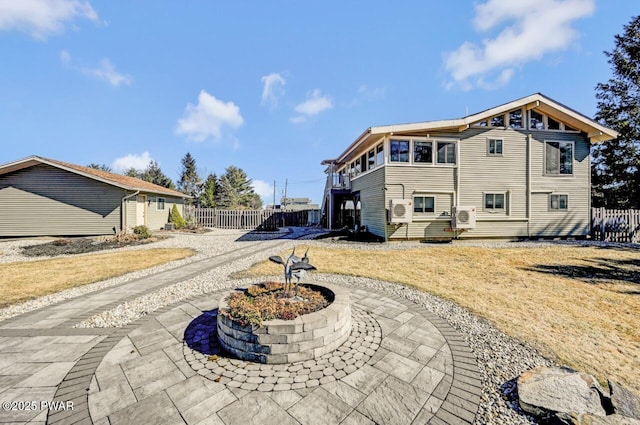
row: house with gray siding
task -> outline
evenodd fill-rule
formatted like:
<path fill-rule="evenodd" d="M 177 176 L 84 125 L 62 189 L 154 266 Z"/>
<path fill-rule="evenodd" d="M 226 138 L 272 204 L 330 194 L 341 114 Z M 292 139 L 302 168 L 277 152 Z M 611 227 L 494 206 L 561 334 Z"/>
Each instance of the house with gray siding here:
<path fill-rule="evenodd" d="M 169 213 L 175 203 L 183 215 L 184 200 L 188 195 L 135 178 L 37 156 L 31 156 L 26 158 L 0 165 L 0 237 L 35 236 L 111 235 L 118 231 L 129 230 L 138 225 L 145 225 L 151 229 L 161 229 L 168 221 Z"/>
<path fill-rule="evenodd" d="M 322 208 L 324 224 L 331 229 L 346 227 L 366 230 L 385 240 L 413 239 L 438 240 L 471 238 L 583 237 L 589 233 L 590 209 L 590 145 L 614 139 L 617 133 L 580 113 L 544 95 L 537 93 L 475 114 L 456 119 L 373 127 L 368 128 L 336 158 L 323 161 L 327 178 Z"/>

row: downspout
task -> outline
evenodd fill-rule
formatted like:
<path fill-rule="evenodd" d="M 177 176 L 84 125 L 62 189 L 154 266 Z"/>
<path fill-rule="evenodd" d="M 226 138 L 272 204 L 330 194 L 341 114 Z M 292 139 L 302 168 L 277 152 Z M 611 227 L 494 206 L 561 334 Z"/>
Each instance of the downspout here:
<path fill-rule="evenodd" d="M 121 201 L 121 205 L 123 206 L 123 211 L 122 230 L 126 232 L 127 227 L 126 226 L 127 211 L 126 210 L 126 200 L 133 197 L 138 195 L 140 192 L 140 190 L 138 190 L 132 194 L 124 196 Z"/>
<path fill-rule="evenodd" d="M 527 177 L 527 207 L 526 211 L 527 227 L 527 237 L 530 238 L 531 236 L 530 230 L 531 222 L 531 209 L 532 211 L 531 202 L 531 165 L 531 155 L 532 135 L 528 133 L 527 138 L 527 155 L 526 159 Z"/>

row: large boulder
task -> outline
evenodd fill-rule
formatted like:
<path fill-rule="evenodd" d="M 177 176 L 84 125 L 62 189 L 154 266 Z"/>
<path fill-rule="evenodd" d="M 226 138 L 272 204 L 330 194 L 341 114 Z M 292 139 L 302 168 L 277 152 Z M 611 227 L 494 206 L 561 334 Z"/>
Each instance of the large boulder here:
<path fill-rule="evenodd" d="M 615 414 L 607 416 L 597 416 L 589 414 L 578 414 L 574 413 L 570 414 L 564 413 L 558 413 L 555 418 L 555 423 L 566 425 L 640 425 L 640 421 L 636 419 Z"/>
<path fill-rule="evenodd" d="M 592 376 L 580 373 L 567 367 L 557 367 L 551 368 L 539 367 L 521 374 L 517 381 L 518 393 L 520 406 L 525 412 L 542 419 L 550 419 L 556 417 L 556 413 L 575 414 L 589 414 L 599 416 L 607 416 L 601 401 L 602 389 Z"/>
<path fill-rule="evenodd" d="M 640 422 L 640 398 L 616 382 L 614 381 L 608 380 L 608 384 L 610 389 L 610 401 L 614 413 L 639 420 Z"/>

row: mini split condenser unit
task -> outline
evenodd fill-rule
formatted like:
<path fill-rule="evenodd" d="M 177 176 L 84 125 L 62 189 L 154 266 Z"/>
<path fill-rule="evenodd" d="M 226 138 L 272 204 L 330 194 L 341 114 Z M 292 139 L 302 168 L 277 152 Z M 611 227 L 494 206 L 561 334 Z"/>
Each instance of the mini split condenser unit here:
<path fill-rule="evenodd" d="M 411 223 L 413 211 L 412 200 L 408 199 L 391 199 L 390 202 L 389 218 L 389 222 L 394 224 L 407 223 Z"/>
<path fill-rule="evenodd" d="M 476 208 L 472 206 L 465 207 L 461 206 L 459 207 L 454 207 L 452 213 L 452 229 L 472 229 L 476 227 Z"/>

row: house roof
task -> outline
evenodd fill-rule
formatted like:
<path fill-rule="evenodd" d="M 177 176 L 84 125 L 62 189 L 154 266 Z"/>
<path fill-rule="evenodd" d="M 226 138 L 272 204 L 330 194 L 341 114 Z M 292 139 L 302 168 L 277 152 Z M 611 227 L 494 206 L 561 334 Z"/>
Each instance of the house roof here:
<path fill-rule="evenodd" d="M 70 172 L 128 190 L 145 192 L 185 198 L 191 197 L 177 191 L 173 190 L 136 178 L 83 166 L 73 164 L 34 155 L 23 159 L 0 165 L 0 175 L 41 164 L 44 164 Z"/>
<path fill-rule="evenodd" d="M 341 163 L 355 150 L 377 135 L 394 134 L 401 135 L 432 131 L 455 131 L 460 132 L 466 130 L 472 124 L 515 109 L 523 107 L 528 110 L 535 109 L 586 133 L 592 143 L 602 142 L 614 139 L 618 136 L 617 132 L 600 124 L 592 119 L 540 93 L 536 93 L 471 115 L 460 118 L 447 120 L 429 121 L 414 123 L 370 127 L 361 134 L 334 162 Z M 326 165 L 329 160 L 325 160 L 322 165 Z"/>

